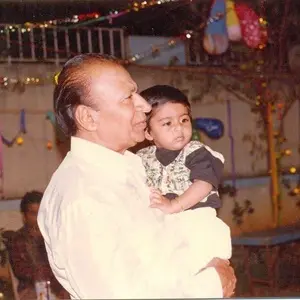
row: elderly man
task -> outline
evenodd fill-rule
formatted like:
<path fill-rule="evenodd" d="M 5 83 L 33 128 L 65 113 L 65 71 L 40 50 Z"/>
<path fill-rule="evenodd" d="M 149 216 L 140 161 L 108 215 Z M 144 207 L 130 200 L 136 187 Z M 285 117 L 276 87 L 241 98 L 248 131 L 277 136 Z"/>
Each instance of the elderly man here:
<path fill-rule="evenodd" d="M 225 296 L 231 295 L 235 285 L 235 277 L 227 262 L 218 261 L 200 272 L 197 261 L 202 246 L 195 240 L 188 240 L 176 222 L 176 218 L 165 217 L 156 210 L 149 208 L 149 191 L 145 184 L 144 170 L 139 158 L 126 150 L 144 139 L 145 115 L 151 108 L 137 92 L 137 86 L 126 70 L 113 59 L 94 54 L 85 54 L 74 57 L 66 63 L 58 78 L 54 94 L 55 111 L 58 123 L 67 135 L 71 136 L 71 150 L 53 176 L 44 194 L 37 222 L 44 237 L 51 266 L 56 277 L 71 295 L 73 299 L 126 298 L 166 298 L 205 297 L 212 294 L 207 289 L 207 284 L 211 279 L 220 278 L 219 285 L 214 289 L 224 291 Z"/>

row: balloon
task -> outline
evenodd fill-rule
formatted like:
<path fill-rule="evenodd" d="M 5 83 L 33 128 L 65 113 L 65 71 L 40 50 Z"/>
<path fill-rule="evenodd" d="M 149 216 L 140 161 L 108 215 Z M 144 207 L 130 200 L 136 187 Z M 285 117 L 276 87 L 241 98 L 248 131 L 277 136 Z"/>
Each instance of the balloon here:
<path fill-rule="evenodd" d="M 229 40 L 233 41 L 237 41 L 241 40 L 242 36 L 241 29 L 238 17 L 235 10 L 235 5 L 233 1 L 231 0 L 226 0 L 226 14 L 227 12 L 226 18 L 226 22 Z"/>
<path fill-rule="evenodd" d="M 261 43 L 262 34 L 261 30 L 261 26 L 259 22 L 259 17 L 255 12 L 255 11 L 245 4 L 237 4 L 235 7 L 236 12 L 238 17 L 240 21 L 241 30 L 243 39 L 249 48 L 258 48 Z"/>
<path fill-rule="evenodd" d="M 205 30 L 205 34 L 203 42 L 203 46 L 206 51 L 210 54 L 221 54 L 225 52 L 228 48 L 228 38 L 226 24 L 226 9 L 225 0 L 214 0 L 211 8 L 209 20 L 210 19 L 214 21 L 208 23 Z"/>
<path fill-rule="evenodd" d="M 203 131 L 209 138 L 214 139 L 218 139 L 222 137 L 224 133 L 224 126 L 223 122 L 217 119 L 213 118 L 197 118 L 193 120 L 193 127 L 198 130 Z"/>
<path fill-rule="evenodd" d="M 228 38 L 225 36 L 217 34 L 211 35 L 210 36 L 209 34 L 204 36 L 203 45 L 204 48 L 209 54 L 214 55 L 218 55 L 226 52 L 228 48 Z"/>

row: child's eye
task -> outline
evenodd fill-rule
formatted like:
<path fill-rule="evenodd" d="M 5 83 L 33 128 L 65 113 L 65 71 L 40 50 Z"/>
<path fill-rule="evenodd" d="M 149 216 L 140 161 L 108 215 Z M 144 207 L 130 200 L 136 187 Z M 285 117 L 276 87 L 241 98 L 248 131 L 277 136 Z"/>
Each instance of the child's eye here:
<path fill-rule="evenodd" d="M 190 119 L 188 118 L 184 118 L 180 121 L 183 123 L 190 122 Z"/>
<path fill-rule="evenodd" d="M 169 121 L 165 123 L 163 123 L 163 126 L 171 126 L 171 122 Z"/>

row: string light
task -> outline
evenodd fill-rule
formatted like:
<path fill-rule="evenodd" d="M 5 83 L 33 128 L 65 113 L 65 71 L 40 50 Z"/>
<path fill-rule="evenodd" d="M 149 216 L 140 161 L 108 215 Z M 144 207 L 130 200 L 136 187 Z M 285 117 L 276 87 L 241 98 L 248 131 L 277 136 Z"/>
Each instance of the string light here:
<path fill-rule="evenodd" d="M 91 13 L 87 14 L 75 15 L 74 16 L 61 19 L 50 20 L 42 22 L 27 22 L 21 25 L 8 25 L 1 29 L 0 33 L 4 33 L 8 31 L 13 32 L 17 31 L 17 30 L 21 29 L 21 33 L 25 34 L 26 33 L 31 31 L 31 28 L 44 28 L 55 27 L 59 25 L 66 25 L 71 24 L 76 25 L 80 25 L 80 26 L 95 22 L 99 22 L 107 20 L 111 21 L 111 20 L 119 17 L 125 14 L 154 6 L 162 5 L 162 4 L 170 2 L 178 2 L 183 0 L 160 0 L 158 1 L 143 1 L 140 3 L 135 1 L 132 6 L 127 9 L 120 11 L 115 9 L 110 11 L 108 15 L 100 16 L 102 15 L 98 12 Z M 68 28 L 72 29 L 72 25 Z"/>
<path fill-rule="evenodd" d="M 41 77 L 32 77 L 18 78 L 3 76 L 5 77 L 0 77 L 0 88 L 5 89 L 12 88 L 12 90 L 18 90 L 19 87 L 23 92 L 24 90 L 24 86 L 35 85 L 43 85 L 47 83 L 53 83 L 54 74 L 49 76 Z"/>

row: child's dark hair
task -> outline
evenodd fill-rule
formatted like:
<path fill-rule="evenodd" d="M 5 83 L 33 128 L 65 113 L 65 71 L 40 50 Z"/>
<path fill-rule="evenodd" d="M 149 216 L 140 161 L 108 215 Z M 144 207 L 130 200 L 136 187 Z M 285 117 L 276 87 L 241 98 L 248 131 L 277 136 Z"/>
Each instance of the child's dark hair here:
<path fill-rule="evenodd" d="M 32 190 L 34 191 L 28 192 L 23 196 L 20 206 L 20 210 L 22 213 L 26 213 L 28 211 L 28 207 L 32 204 L 40 204 L 43 196 L 43 193 L 42 193 L 38 191 Z"/>
<path fill-rule="evenodd" d="M 167 103 L 178 103 L 184 105 L 188 110 L 190 116 L 191 112 L 191 108 L 190 104 L 186 95 L 178 89 L 168 85 L 155 85 L 141 92 L 140 95 L 151 105 L 152 109 L 147 115 L 147 125 L 149 126 L 150 119 L 154 115 L 156 108 Z"/>

